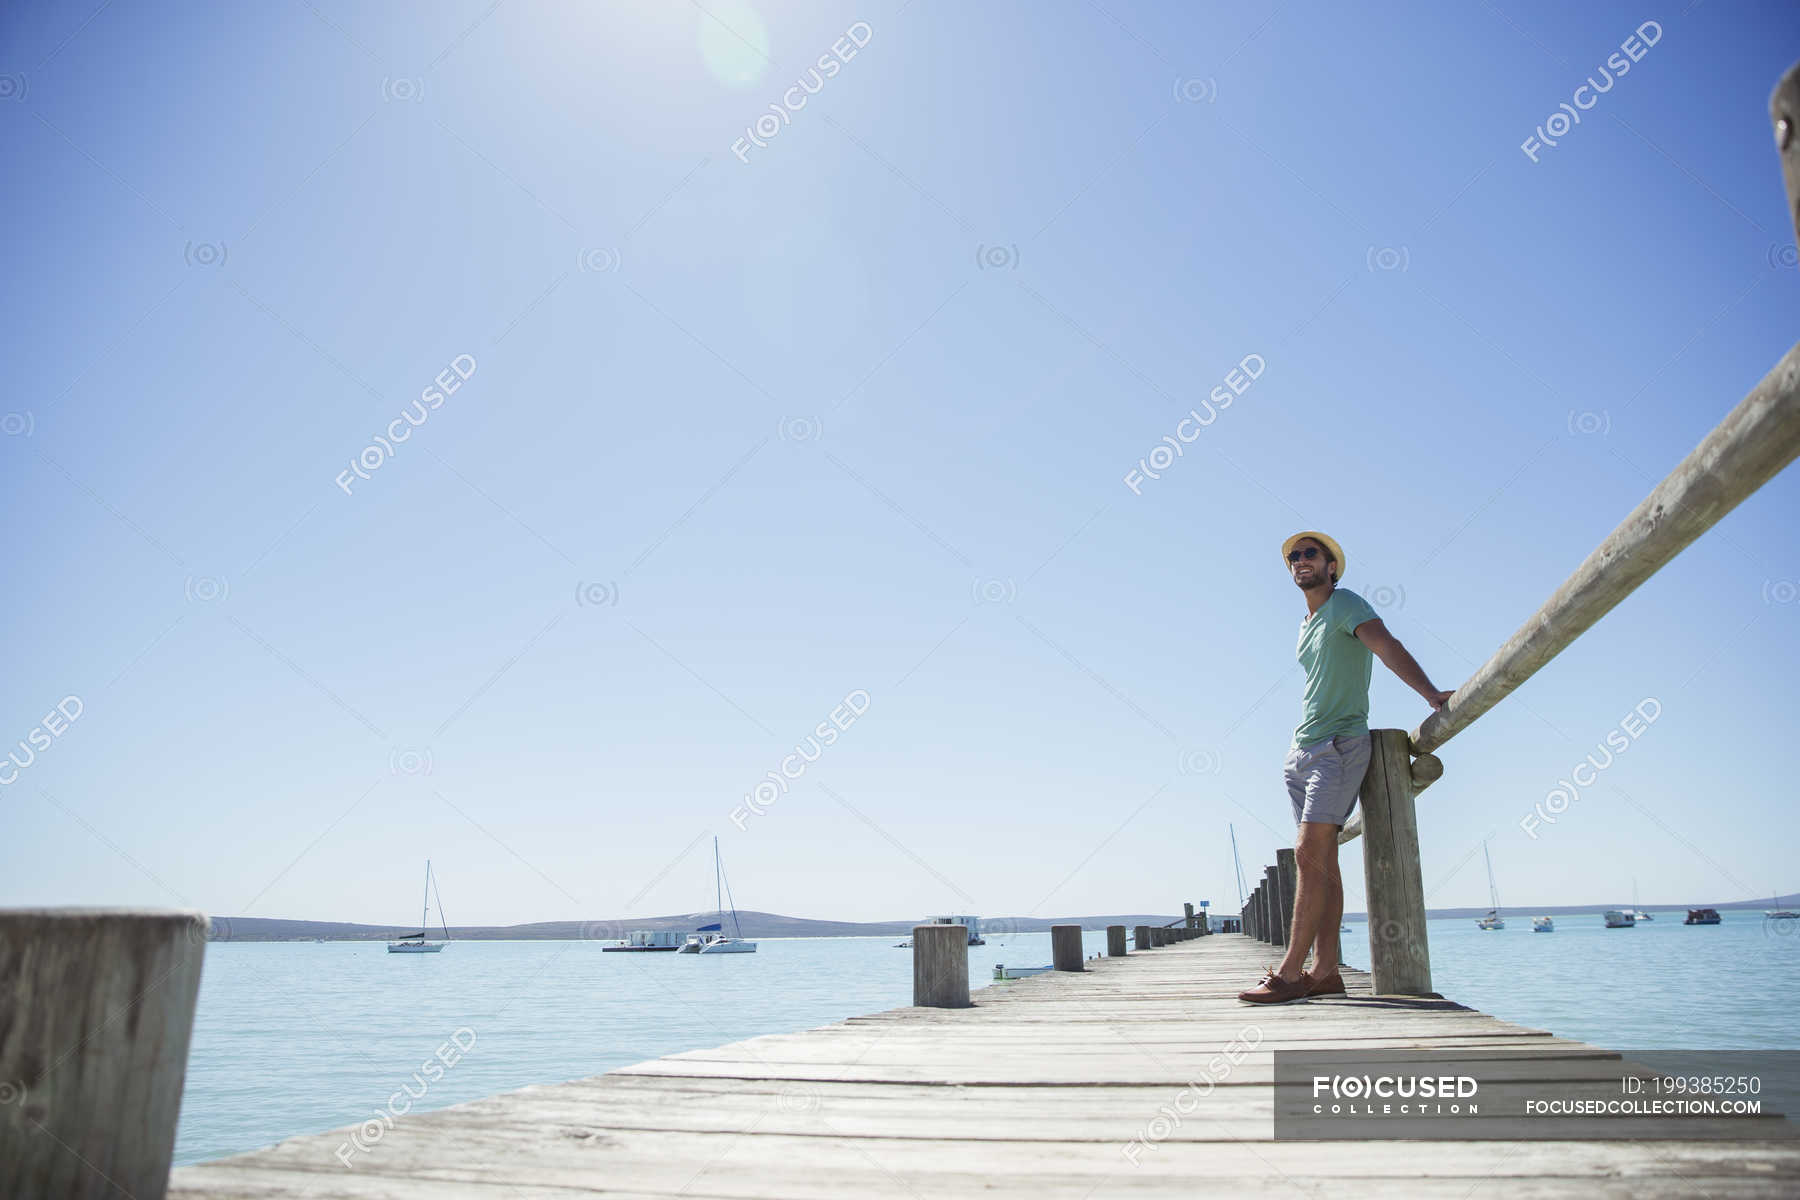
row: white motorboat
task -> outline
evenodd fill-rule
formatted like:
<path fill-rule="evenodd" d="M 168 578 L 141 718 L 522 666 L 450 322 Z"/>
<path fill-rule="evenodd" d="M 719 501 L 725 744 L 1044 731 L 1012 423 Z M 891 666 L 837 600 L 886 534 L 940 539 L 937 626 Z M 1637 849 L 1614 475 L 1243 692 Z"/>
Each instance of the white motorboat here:
<path fill-rule="evenodd" d="M 680 947 L 680 953 L 710 954 L 751 953 L 757 951 L 757 943 L 742 938 L 734 901 L 732 901 L 730 912 L 736 937 L 728 937 L 722 933 L 722 921 L 702 926 Z M 714 840 L 715 861 L 715 912 L 722 916 L 724 912 L 723 903 L 731 895 L 723 877 L 716 836 Z"/>
<path fill-rule="evenodd" d="M 444 925 L 440 898 L 440 922 L 444 935 L 444 941 L 434 942 L 426 939 L 426 929 L 428 925 L 429 903 L 435 891 L 430 860 L 428 860 L 425 883 L 425 901 L 421 919 L 421 930 L 416 934 L 408 934 L 399 941 L 387 943 L 388 953 L 440 953 L 448 941 L 447 923 Z"/>
<path fill-rule="evenodd" d="M 1024 978 L 1054 971 L 1053 966 L 1025 967 L 1007 967 L 1002 964 L 996 964 L 993 969 L 993 980 L 1000 981 Z"/>
<path fill-rule="evenodd" d="M 1554 932 L 1554 923 L 1552 917 L 1548 915 L 1544 915 L 1533 918 L 1532 926 L 1533 932 Z"/>
<path fill-rule="evenodd" d="M 1632 910 L 1607 910 L 1604 914 L 1605 928 L 1632 928 L 1635 924 L 1635 916 Z"/>
<path fill-rule="evenodd" d="M 1504 930 L 1505 923 L 1500 913 L 1496 888 L 1487 843 L 1484 841 L 1484 852 L 1490 889 L 1490 910 L 1486 916 L 1477 920 L 1477 927 L 1483 930 Z"/>

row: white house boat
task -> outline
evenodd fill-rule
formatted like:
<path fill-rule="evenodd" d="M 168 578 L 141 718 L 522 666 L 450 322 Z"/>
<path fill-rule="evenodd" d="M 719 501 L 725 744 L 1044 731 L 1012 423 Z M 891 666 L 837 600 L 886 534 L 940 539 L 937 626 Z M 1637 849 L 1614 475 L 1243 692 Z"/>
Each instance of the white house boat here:
<path fill-rule="evenodd" d="M 980 933 L 980 918 L 970 915 L 933 915 L 924 919 L 923 924 L 949 924 L 965 926 L 968 932 L 968 946 L 982 946 L 986 944 Z"/>
<path fill-rule="evenodd" d="M 1632 910 L 1607 910 L 1604 914 L 1605 928 L 1632 928 L 1635 924 L 1635 916 Z"/>
<path fill-rule="evenodd" d="M 621 944 L 602 946 L 603 952 L 654 952 L 659 951 L 676 952 L 682 947 L 682 933 L 677 930 L 635 930 L 630 932 Z"/>

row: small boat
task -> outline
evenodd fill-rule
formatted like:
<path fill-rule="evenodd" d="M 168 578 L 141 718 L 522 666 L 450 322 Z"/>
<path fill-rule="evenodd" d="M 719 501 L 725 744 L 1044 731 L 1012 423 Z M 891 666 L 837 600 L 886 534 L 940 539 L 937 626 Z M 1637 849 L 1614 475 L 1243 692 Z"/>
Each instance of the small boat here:
<path fill-rule="evenodd" d="M 429 902 L 435 890 L 430 860 L 428 859 L 425 882 L 425 901 L 422 913 L 420 933 L 406 935 L 399 941 L 387 943 L 388 953 L 436 953 L 442 950 L 449 940 L 447 926 L 443 921 L 440 896 L 440 923 L 443 929 L 444 941 L 434 942 L 427 940 L 425 931 L 428 924 Z"/>
<path fill-rule="evenodd" d="M 675 952 L 680 950 L 682 942 L 680 931 L 675 930 L 635 930 L 630 932 L 621 944 L 602 946 L 602 952 Z"/>
<path fill-rule="evenodd" d="M 1490 899 L 1491 907 L 1487 915 L 1476 922 L 1479 929 L 1486 930 L 1504 930 L 1505 922 L 1500 914 L 1497 895 L 1487 843 L 1484 841 L 1484 852 L 1490 889 Z"/>
<path fill-rule="evenodd" d="M 1654 920 L 1653 915 L 1642 909 L 1639 905 L 1637 880 L 1633 880 L 1633 907 L 1628 911 L 1636 923 L 1649 922 Z"/>
<path fill-rule="evenodd" d="M 1533 932 L 1554 932 L 1555 927 L 1552 917 L 1548 915 L 1544 915 L 1533 918 L 1532 925 Z"/>
<path fill-rule="evenodd" d="M 1002 964 L 995 964 L 992 978 L 996 981 L 1019 979 L 1051 972 L 1055 969 L 1051 966 L 1029 967 L 1006 967 Z"/>
<path fill-rule="evenodd" d="M 913 940 L 909 938 L 898 943 L 895 943 L 895 948 L 913 948 Z"/>
<path fill-rule="evenodd" d="M 1690 925 L 1717 925 L 1721 923 L 1721 917 L 1717 910 L 1712 908 L 1687 909 L 1687 916 L 1683 924 Z"/>
<path fill-rule="evenodd" d="M 1765 911 L 1765 918 L 1771 920 L 1793 920 L 1800 919 L 1800 912 L 1779 908 L 1779 895 L 1772 895 L 1772 900 L 1778 907 Z"/>
<path fill-rule="evenodd" d="M 680 948 L 679 953 L 713 954 L 754 953 L 757 949 L 757 943 L 742 938 L 734 901 L 732 901 L 731 914 L 736 937 L 726 937 L 722 931 L 722 922 L 716 922 L 698 928 Z M 724 884 L 716 836 L 714 840 L 715 860 L 715 904 L 719 905 L 729 897 L 728 885 Z M 721 906 L 715 910 L 722 915 L 724 910 Z"/>
<path fill-rule="evenodd" d="M 927 917 L 922 923 L 927 924 L 952 924 L 965 926 L 968 931 L 968 946 L 982 946 L 986 944 L 979 931 L 979 917 L 967 915 L 940 915 Z"/>
<path fill-rule="evenodd" d="M 1605 928 L 1632 928 L 1635 924 L 1635 918 L 1632 910 L 1607 910 L 1604 914 Z"/>

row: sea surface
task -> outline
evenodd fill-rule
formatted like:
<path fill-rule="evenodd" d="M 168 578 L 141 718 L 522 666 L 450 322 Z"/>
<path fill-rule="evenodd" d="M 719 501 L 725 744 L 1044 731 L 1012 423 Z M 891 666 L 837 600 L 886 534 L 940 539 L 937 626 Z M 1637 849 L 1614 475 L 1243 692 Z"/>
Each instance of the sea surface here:
<path fill-rule="evenodd" d="M 762 939 L 756 954 L 719 956 L 603 952 L 595 941 L 460 941 L 435 955 L 389 955 L 382 943 L 211 943 L 207 950 L 176 1147 L 176 1163 L 194 1163 L 376 1118 L 396 1098 L 414 1111 L 426 1111 L 524 1086 L 579 1078 L 673 1052 L 802 1029 L 910 1004 L 912 955 L 889 938 Z M 1686 927 L 1678 910 L 1630 930 L 1606 930 L 1599 915 L 1557 917 L 1556 933 L 1533 934 L 1528 915 L 1509 916 L 1506 930 L 1484 933 L 1468 918 L 1429 922 L 1434 984 L 1443 995 L 1495 1016 L 1610 1048 L 1794 1049 L 1793 997 L 1800 993 L 1800 922 L 1769 923 L 1758 914 L 1727 912 L 1719 927 Z M 986 985 L 996 962 L 1023 967 L 1049 963 L 1049 934 L 1019 934 L 971 950 L 971 986 Z M 1367 967 L 1366 928 L 1354 920 L 1344 942 L 1349 963 Z M 1103 931 L 1085 936 L 1087 953 L 1104 953 Z"/>

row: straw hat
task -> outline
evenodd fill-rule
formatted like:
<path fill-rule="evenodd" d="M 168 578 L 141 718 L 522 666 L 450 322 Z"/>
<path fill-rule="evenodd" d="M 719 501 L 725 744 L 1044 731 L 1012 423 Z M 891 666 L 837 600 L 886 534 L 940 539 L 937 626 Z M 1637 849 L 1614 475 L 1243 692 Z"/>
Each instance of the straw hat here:
<path fill-rule="evenodd" d="M 1310 530 L 1297 533 L 1286 539 L 1282 544 L 1281 551 L 1284 566 L 1288 566 L 1287 557 L 1298 541 L 1309 538 L 1315 540 L 1326 548 L 1337 564 L 1336 581 L 1341 583 L 1347 568 L 1347 561 L 1343 551 L 1337 542 L 1326 534 L 1317 531 Z"/>

